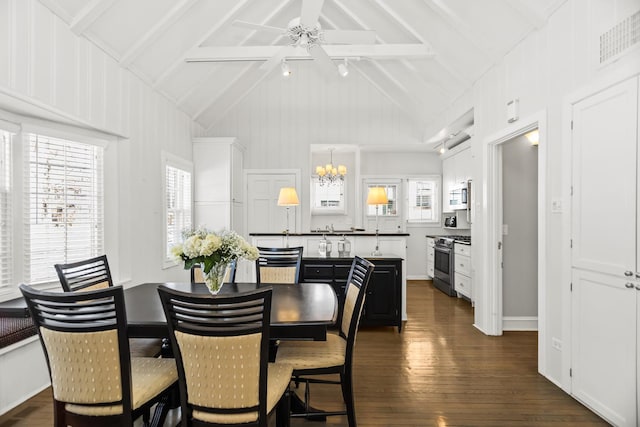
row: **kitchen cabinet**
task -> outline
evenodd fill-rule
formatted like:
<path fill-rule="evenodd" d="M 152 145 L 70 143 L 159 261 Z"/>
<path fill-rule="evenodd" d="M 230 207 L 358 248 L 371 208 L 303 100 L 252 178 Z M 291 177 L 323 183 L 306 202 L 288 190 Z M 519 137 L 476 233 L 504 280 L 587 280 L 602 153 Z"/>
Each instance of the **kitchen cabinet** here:
<path fill-rule="evenodd" d="M 434 276 L 434 272 L 435 252 L 434 248 L 435 244 L 435 239 L 432 237 L 427 237 L 427 277 L 431 280 Z"/>
<path fill-rule="evenodd" d="M 207 137 L 205 138 L 195 138 L 193 142 L 194 184 L 194 200 L 195 222 L 196 226 L 205 226 L 212 230 L 232 229 L 244 236 L 244 228 L 243 161 L 244 147 L 237 142 L 236 138 L 226 137 Z"/>
<path fill-rule="evenodd" d="M 638 135 L 639 113 L 638 107 L 639 83 L 637 77 L 575 100 L 571 105 L 572 130 L 571 135 L 571 234 L 570 265 L 571 283 L 567 284 L 571 300 L 571 324 L 568 342 L 571 346 L 570 375 L 570 391 L 575 398 L 616 426 L 637 426 L 639 405 L 638 383 L 640 370 L 639 344 L 640 304 L 640 236 L 637 223 L 640 211 L 640 201 Z M 613 205 L 616 209 L 616 221 L 603 222 Z"/>
<path fill-rule="evenodd" d="M 442 162 L 443 186 L 443 212 L 450 212 L 454 211 L 454 207 L 450 203 L 450 195 L 453 190 L 462 186 L 466 186 L 467 181 L 472 179 L 471 171 L 472 165 L 471 151 L 469 142 L 465 142 L 452 150 L 448 156 L 444 158 Z"/>
<path fill-rule="evenodd" d="M 471 301 L 472 301 L 471 256 L 471 245 L 456 242 L 454 245 L 454 289 L 457 293 L 459 297 L 465 297 Z"/>
<path fill-rule="evenodd" d="M 364 326 L 396 326 L 401 333 L 402 325 L 402 259 L 394 257 L 369 257 L 368 260 L 376 265 L 370 280 L 363 310 L 360 324 Z M 338 296 L 341 314 L 345 288 L 353 258 L 337 258 L 303 257 L 301 269 L 302 282 L 319 282 L 332 284 Z"/>

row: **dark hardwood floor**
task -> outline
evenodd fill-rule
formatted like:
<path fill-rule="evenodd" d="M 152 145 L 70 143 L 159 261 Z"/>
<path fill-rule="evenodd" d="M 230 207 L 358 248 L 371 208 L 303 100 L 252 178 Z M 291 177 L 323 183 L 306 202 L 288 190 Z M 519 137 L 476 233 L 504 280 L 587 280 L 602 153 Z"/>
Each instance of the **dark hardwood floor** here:
<path fill-rule="evenodd" d="M 473 310 L 468 302 L 447 296 L 434 288 L 429 281 L 408 283 L 407 295 L 409 320 L 399 335 L 395 327 L 364 328 L 359 331 L 356 344 L 355 389 L 358 425 L 363 426 L 435 426 L 439 427 L 466 426 L 480 427 L 485 426 L 604 426 L 608 424 L 537 373 L 537 334 L 533 332 L 509 332 L 501 337 L 487 337 L 473 327 Z M 51 426 L 51 393 L 48 389 L 1 417 L 0 426 Z M 312 405 L 326 409 L 342 409 L 339 386 L 312 385 Z M 323 422 L 294 419 L 291 426 L 298 427 L 346 426 L 346 417 L 338 416 Z M 175 425 L 180 414 L 176 413 L 164 425 Z"/>

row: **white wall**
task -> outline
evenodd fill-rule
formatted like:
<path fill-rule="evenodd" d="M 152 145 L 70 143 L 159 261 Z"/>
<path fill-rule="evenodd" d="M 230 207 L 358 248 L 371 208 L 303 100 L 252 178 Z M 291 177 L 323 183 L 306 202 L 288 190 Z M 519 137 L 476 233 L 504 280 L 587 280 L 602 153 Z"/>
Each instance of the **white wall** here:
<path fill-rule="evenodd" d="M 105 153 L 105 247 L 116 282 L 134 282 L 170 280 L 189 277 L 177 267 L 166 270 L 161 269 L 162 234 L 161 213 L 161 174 L 160 151 L 165 150 L 191 161 L 191 138 L 201 132 L 185 114 L 130 72 L 120 67 L 116 61 L 87 40 L 72 33 L 67 25 L 36 0 L 1 0 L 0 6 L 0 116 L 13 122 L 30 123 L 32 116 L 53 121 L 43 125 L 60 128 L 57 122 L 96 131 L 92 135 L 102 135 L 110 141 Z"/>
<path fill-rule="evenodd" d="M 548 133 L 542 137 L 547 146 L 546 202 L 544 208 L 547 214 L 547 229 L 540 231 L 547 236 L 547 259 L 541 260 L 546 266 L 547 276 L 540 279 L 547 289 L 545 304 L 547 352 L 544 356 L 545 375 L 557 384 L 561 383 L 563 369 L 568 372 L 568 367 L 562 367 L 562 352 L 551 347 L 551 339 L 556 338 L 569 344 L 563 334 L 562 320 L 569 307 L 562 304 L 562 265 L 569 261 L 563 258 L 562 248 L 556 244 L 558 236 L 563 236 L 563 213 L 551 213 L 551 199 L 562 199 L 564 186 L 568 184 L 562 181 L 562 154 L 565 142 L 562 137 L 563 123 L 562 111 L 564 98 L 578 89 L 605 79 L 620 79 L 640 72 L 640 57 L 637 47 L 613 63 L 602 66 L 598 64 L 599 46 L 598 38 L 600 34 L 638 10 L 638 0 L 568 0 L 552 15 L 546 26 L 529 35 L 475 84 L 472 89 L 444 114 L 443 119 L 455 117 L 473 105 L 475 112 L 475 136 L 472 143 L 474 162 L 474 188 L 482 189 L 483 146 L 486 137 L 507 127 L 506 104 L 510 99 L 519 99 L 520 117 L 524 118 L 546 109 Z M 479 227 L 472 229 L 474 269 L 474 289 L 478 283 L 479 293 L 485 289 L 481 281 L 485 267 L 484 238 Z M 447 122 L 434 124 L 425 134 L 432 134 Z M 476 225 L 483 222 L 483 210 L 476 210 Z M 476 322 L 484 318 L 481 307 L 476 305 Z M 476 195 L 479 206 L 487 204 L 478 191 Z"/>
<path fill-rule="evenodd" d="M 285 80 L 278 72 L 270 75 L 208 132 L 209 136 L 237 136 L 240 142 L 247 147 L 245 158 L 245 169 L 301 169 L 302 182 L 299 196 L 301 201 L 302 231 L 333 223 L 336 229 L 362 225 L 362 215 L 357 201 L 361 199 L 361 182 L 355 182 L 362 175 L 378 175 L 400 178 L 410 174 L 441 174 L 441 163 L 438 156 L 426 152 L 421 144 L 422 129 L 357 72 L 353 72 L 345 79 L 336 77 L 321 85 L 314 83 L 325 78 L 313 62 L 302 61 L 291 63 L 293 74 Z M 347 193 L 349 212 L 341 216 L 310 216 L 309 205 L 310 175 L 315 172 L 316 162 L 327 163 L 330 154 L 310 153 L 311 144 L 321 144 L 338 147 L 345 145 L 361 147 L 360 160 L 338 150 L 334 152 L 334 163 L 345 162 L 349 168 Z M 407 265 L 408 277 L 426 278 L 426 244 L 425 235 L 433 230 L 433 234 L 441 234 L 441 227 L 413 227 L 406 230 L 413 235 L 409 238 L 410 249 L 417 248 L 419 253 L 412 252 Z M 416 152 L 382 151 L 367 151 L 367 147 L 392 147 L 398 144 L 416 144 Z"/>
<path fill-rule="evenodd" d="M 534 146 L 522 135 L 502 144 L 502 175 L 503 227 L 508 227 L 502 236 L 503 248 L 503 266 L 502 270 L 503 288 L 503 318 L 509 317 L 512 322 L 516 318 L 536 318 L 538 311 L 538 290 L 537 263 L 538 253 L 537 226 L 538 222 L 537 209 L 537 192 L 538 148 Z"/>

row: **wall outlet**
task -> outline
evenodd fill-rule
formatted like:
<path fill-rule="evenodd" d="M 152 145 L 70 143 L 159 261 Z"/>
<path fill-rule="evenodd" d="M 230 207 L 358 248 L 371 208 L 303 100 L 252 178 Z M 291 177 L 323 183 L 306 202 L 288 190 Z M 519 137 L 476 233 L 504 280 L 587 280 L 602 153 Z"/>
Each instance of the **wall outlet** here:
<path fill-rule="evenodd" d="M 560 351 L 562 350 L 562 341 L 556 338 L 552 338 L 552 347 L 557 350 Z"/>

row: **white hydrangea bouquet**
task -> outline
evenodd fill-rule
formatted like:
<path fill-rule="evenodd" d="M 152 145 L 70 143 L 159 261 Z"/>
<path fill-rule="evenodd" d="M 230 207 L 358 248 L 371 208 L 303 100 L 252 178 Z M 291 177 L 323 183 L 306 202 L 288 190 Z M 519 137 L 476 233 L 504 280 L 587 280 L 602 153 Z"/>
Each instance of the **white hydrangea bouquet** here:
<path fill-rule="evenodd" d="M 200 228 L 195 230 L 188 230 L 183 233 L 184 242 L 171 247 L 172 254 L 177 262 L 184 262 L 184 269 L 190 269 L 196 265 L 200 264 L 206 283 L 211 293 L 217 293 L 221 288 L 229 263 L 244 258 L 255 261 L 258 257 L 258 250 L 233 230 L 224 230 L 218 233 L 210 231 L 205 228 Z"/>

